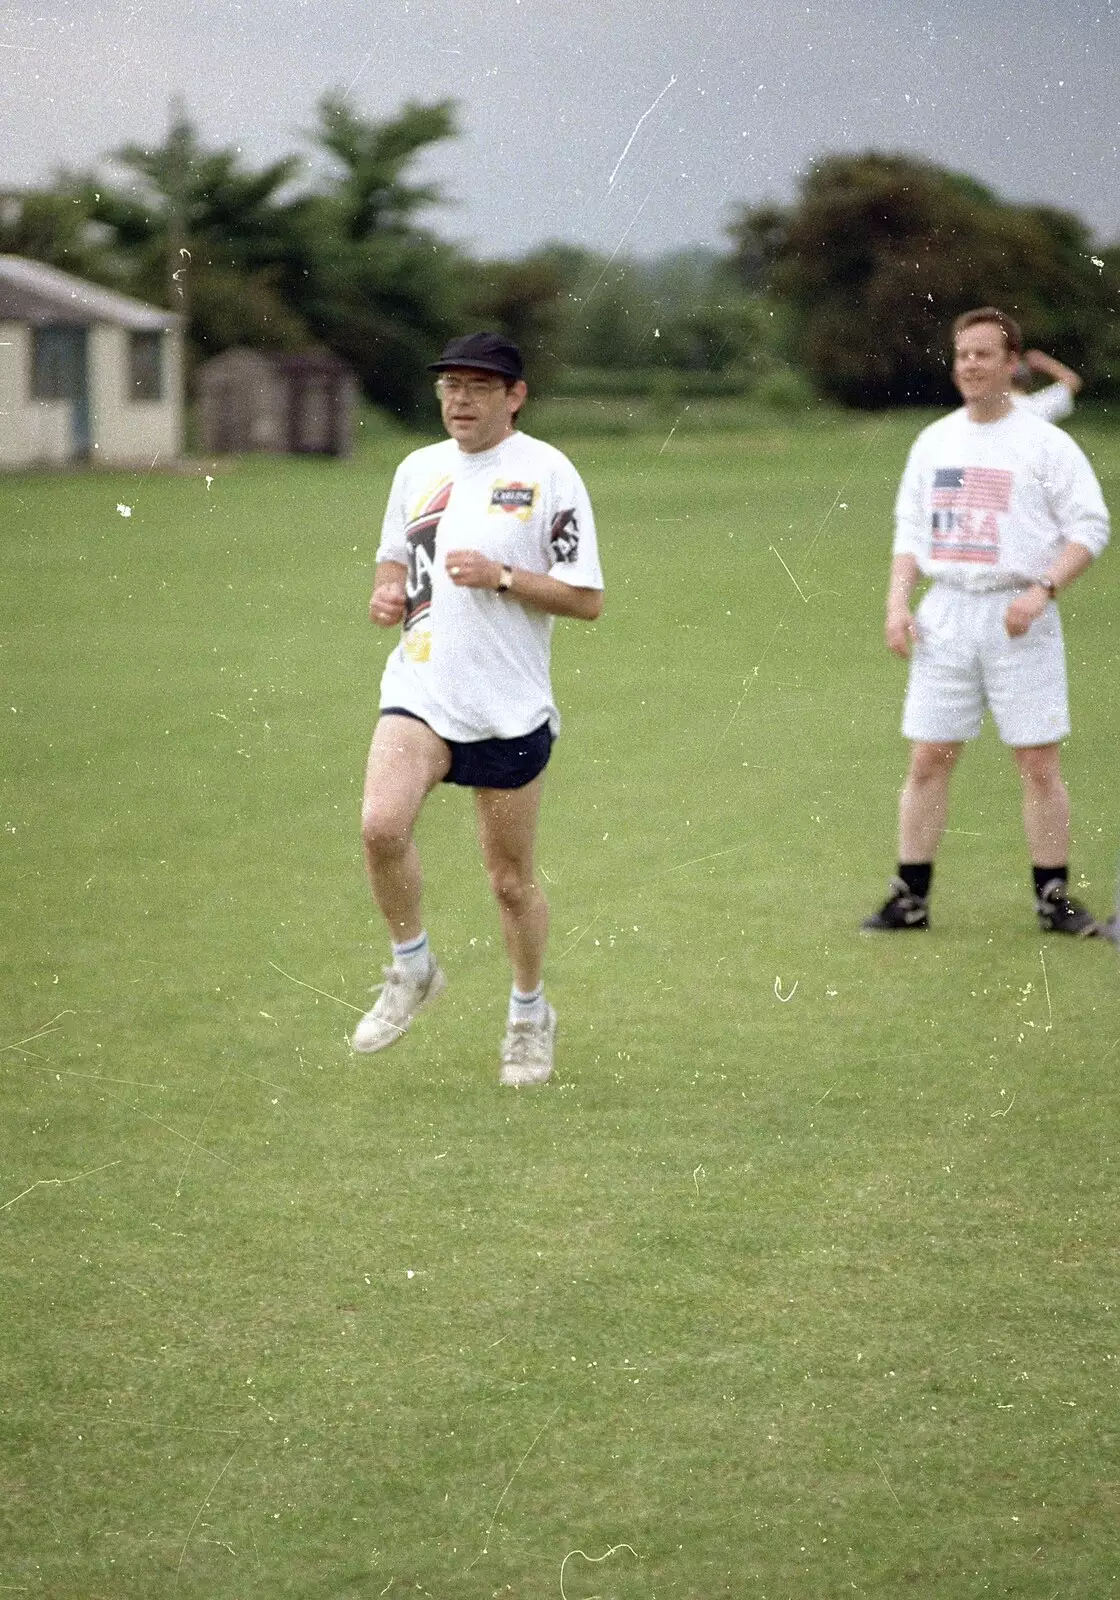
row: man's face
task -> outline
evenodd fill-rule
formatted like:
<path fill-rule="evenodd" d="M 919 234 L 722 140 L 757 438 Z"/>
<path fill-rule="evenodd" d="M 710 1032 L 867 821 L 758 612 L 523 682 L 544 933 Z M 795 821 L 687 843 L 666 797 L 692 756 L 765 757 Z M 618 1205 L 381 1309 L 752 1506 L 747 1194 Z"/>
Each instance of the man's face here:
<path fill-rule="evenodd" d="M 468 453 L 479 453 L 493 448 L 512 431 L 512 418 L 527 396 L 525 383 L 519 380 L 508 387 L 504 378 L 475 369 L 454 368 L 441 374 L 437 382 L 443 422 L 447 433 Z"/>
<path fill-rule="evenodd" d="M 953 380 L 966 405 L 995 405 L 1012 390 L 1014 373 L 1018 360 L 1017 354 L 1009 349 L 1002 329 L 997 323 L 985 322 L 966 327 L 957 337 L 954 349 Z"/>

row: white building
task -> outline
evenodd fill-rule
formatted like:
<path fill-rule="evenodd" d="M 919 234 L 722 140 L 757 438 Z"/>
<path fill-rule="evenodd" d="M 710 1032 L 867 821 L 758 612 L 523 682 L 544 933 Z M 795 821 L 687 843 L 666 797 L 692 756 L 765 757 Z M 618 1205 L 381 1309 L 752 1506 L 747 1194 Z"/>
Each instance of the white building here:
<path fill-rule="evenodd" d="M 182 436 L 182 341 L 178 316 L 27 258 L 0 254 L 0 469 L 77 462 L 112 465 L 150 465 L 156 457 L 166 463 L 180 455 Z"/>

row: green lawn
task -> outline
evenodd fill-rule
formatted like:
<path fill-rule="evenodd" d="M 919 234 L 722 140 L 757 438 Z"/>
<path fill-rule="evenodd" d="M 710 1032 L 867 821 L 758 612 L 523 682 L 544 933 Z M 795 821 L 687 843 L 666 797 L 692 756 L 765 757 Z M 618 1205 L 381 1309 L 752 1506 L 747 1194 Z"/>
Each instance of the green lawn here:
<path fill-rule="evenodd" d="M 180 476 L 58 475 L 6 479 L 0 602 L 3 1006 L 0 1061 L 0 1592 L 73 1600 L 429 1597 L 601 1600 L 1120 1595 L 1117 1214 L 1118 969 L 1113 947 L 1041 939 L 1034 924 L 1013 767 L 989 732 L 960 766 L 928 936 L 892 942 L 857 935 L 893 867 L 903 671 L 880 643 L 891 502 L 916 417 L 837 419 L 819 420 L 562 440 L 592 489 L 609 587 L 601 624 L 557 626 L 554 675 L 566 723 L 549 776 L 540 855 L 554 910 L 549 990 L 562 1019 L 557 1073 L 543 1091 L 499 1090 L 496 1057 L 509 981 L 464 794 L 439 791 L 422 822 L 429 925 L 451 988 L 400 1046 L 374 1060 L 352 1058 L 345 1040 L 385 957 L 356 848 L 361 775 L 387 639 L 365 622 L 371 558 L 400 437 L 373 435 L 354 464 L 254 461 Z M 1113 558 L 1063 600 L 1077 729 L 1065 755 L 1075 812 L 1074 875 L 1095 910 L 1111 908 L 1116 863 L 1120 640 Z M 1120 437 L 1087 420 L 1075 429 L 1120 507 Z"/>

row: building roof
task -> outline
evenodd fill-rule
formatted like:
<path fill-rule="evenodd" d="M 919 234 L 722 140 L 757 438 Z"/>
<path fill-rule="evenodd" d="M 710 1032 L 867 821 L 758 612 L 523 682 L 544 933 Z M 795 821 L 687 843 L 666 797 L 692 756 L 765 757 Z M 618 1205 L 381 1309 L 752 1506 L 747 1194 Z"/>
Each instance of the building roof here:
<path fill-rule="evenodd" d="M 0 321 L 27 322 L 36 326 L 55 325 L 87 326 L 94 323 L 108 323 L 139 331 L 162 331 L 178 327 L 180 319 L 176 315 L 34 260 L 12 255 L 0 255 Z"/>
<path fill-rule="evenodd" d="M 314 373 L 331 377 L 353 377 L 352 369 L 344 360 L 328 349 L 316 346 L 296 353 L 238 346 L 232 347 L 204 361 L 196 369 L 195 380 L 198 385 L 225 381 L 232 376 L 244 375 L 252 381 L 264 373 L 304 376 Z"/>

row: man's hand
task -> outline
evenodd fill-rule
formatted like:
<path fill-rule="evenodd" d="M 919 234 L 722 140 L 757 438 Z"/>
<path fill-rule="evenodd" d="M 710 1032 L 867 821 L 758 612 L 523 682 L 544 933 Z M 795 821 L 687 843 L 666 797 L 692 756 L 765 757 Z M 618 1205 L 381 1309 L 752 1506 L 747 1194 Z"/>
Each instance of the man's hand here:
<path fill-rule="evenodd" d="M 919 641 L 920 636 L 916 620 L 907 606 L 893 606 L 888 609 L 885 627 L 885 636 L 887 647 L 900 658 L 906 659 L 910 657 L 912 646 Z"/>
<path fill-rule="evenodd" d="M 1004 626 L 1009 637 L 1016 638 L 1023 636 L 1034 621 L 1043 614 L 1051 598 L 1047 590 L 1041 584 L 1034 584 L 1029 588 L 1018 593 L 1009 605 L 1004 617 Z"/>
<path fill-rule="evenodd" d="M 476 550 L 459 549 L 448 552 L 445 558 L 445 568 L 455 586 L 496 590 L 502 571 L 501 564 L 486 557 Z"/>
<path fill-rule="evenodd" d="M 369 611 L 370 621 L 377 625 L 385 627 L 395 626 L 402 621 L 405 611 L 405 585 L 402 578 L 382 578 L 376 583 L 370 600 Z"/>

